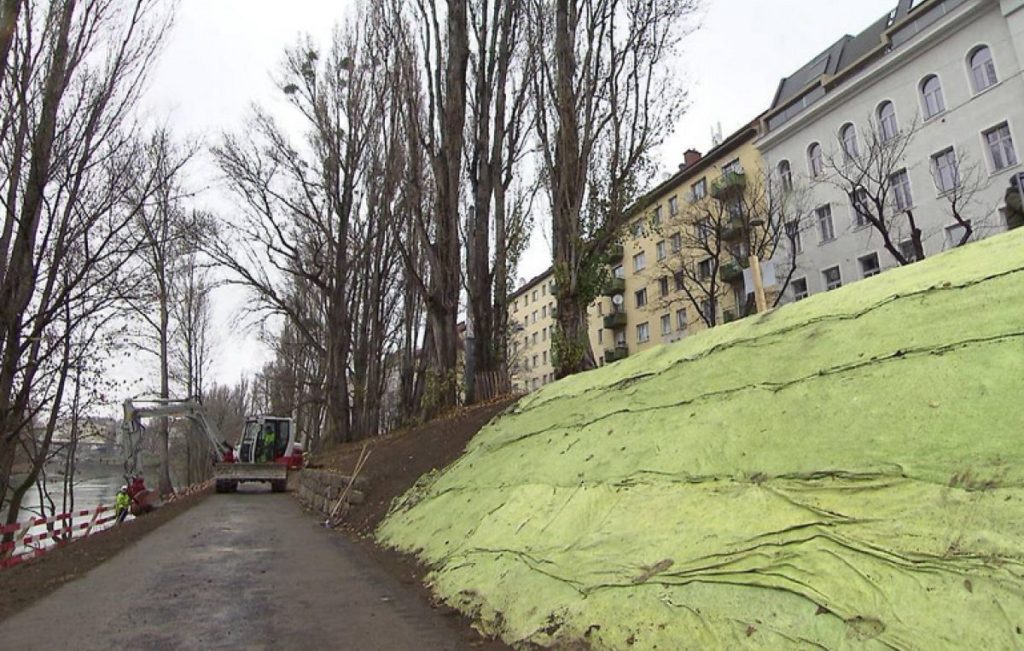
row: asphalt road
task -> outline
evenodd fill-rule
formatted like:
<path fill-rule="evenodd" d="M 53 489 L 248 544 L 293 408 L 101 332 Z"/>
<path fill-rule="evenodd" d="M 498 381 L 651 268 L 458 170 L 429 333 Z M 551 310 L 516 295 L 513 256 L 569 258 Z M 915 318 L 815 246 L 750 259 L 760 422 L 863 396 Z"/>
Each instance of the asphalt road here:
<path fill-rule="evenodd" d="M 468 646 L 456 631 L 409 587 L 401 585 L 340 534 L 325 530 L 288 495 L 267 493 L 255 486 L 252 492 L 212 496 L 127 548 L 119 555 L 0 624 L 0 648 L 13 649 L 256 649 L 389 649 L 459 649 Z"/>

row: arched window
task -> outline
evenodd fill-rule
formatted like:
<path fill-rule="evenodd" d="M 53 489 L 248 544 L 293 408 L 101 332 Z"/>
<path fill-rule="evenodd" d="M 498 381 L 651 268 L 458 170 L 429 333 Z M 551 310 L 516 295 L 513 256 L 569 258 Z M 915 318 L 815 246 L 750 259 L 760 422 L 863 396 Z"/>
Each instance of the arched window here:
<path fill-rule="evenodd" d="M 855 126 L 851 123 L 848 123 L 840 129 L 840 139 L 845 161 L 849 161 L 857 157 L 859 153 L 856 130 Z"/>
<path fill-rule="evenodd" d="M 993 59 L 990 50 L 987 46 L 981 46 L 972 51 L 968 59 L 974 92 L 978 93 L 996 84 L 998 80 Z"/>
<path fill-rule="evenodd" d="M 894 104 L 890 101 L 885 101 L 877 108 L 877 115 L 879 126 L 880 135 L 883 142 L 888 142 L 897 136 L 899 131 Z"/>
<path fill-rule="evenodd" d="M 929 119 L 941 113 L 945 110 L 945 105 L 942 90 L 941 83 L 937 75 L 930 75 L 923 80 L 921 84 L 920 89 L 924 110 L 925 119 Z"/>
<path fill-rule="evenodd" d="M 791 167 L 788 160 L 783 160 L 778 165 L 778 173 L 781 183 L 783 191 L 788 191 L 792 190 L 793 184 Z"/>
<path fill-rule="evenodd" d="M 809 168 L 812 176 L 816 178 L 821 176 L 824 171 L 824 162 L 822 149 L 819 143 L 813 143 L 808 149 L 808 158 Z"/>

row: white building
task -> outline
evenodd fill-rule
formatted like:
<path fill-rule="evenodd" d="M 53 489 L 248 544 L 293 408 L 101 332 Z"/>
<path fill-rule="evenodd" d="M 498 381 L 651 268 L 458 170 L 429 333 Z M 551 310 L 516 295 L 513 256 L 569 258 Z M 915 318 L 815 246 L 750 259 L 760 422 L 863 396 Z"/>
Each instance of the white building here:
<path fill-rule="evenodd" d="M 846 36 L 781 83 L 771 109 L 763 117 L 763 134 L 757 143 L 768 168 L 792 175 L 793 182 L 807 188 L 808 217 L 799 235 L 798 271 L 788 292 L 792 300 L 870 276 L 898 264 L 896 257 L 886 249 L 878 231 L 858 216 L 848 192 L 839 187 L 824 161 L 840 161 L 845 150 L 861 156 L 874 134 L 911 133 L 900 165 L 892 171 L 888 200 L 898 207 L 892 241 L 908 259 L 913 253 L 904 211 L 909 208 L 921 230 L 924 253 L 929 256 L 956 245 L 963 231 L 951 215 L 949 193 L 943 191 L 961 178 L 976 177 L 976 193 L 961 214 L 970 218 L 974 239 L 1005 230 L 1004 195 L 1012 176 L 1021 172 L 1024 137 L 1024 0 L 900 0 L 898 7 L 857 36 Z"/>

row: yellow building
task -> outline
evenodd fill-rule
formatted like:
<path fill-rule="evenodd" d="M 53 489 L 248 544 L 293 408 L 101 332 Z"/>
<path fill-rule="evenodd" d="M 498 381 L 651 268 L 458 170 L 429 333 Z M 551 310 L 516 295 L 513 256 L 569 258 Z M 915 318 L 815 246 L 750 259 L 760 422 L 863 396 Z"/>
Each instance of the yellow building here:
<path fill-rule="evenodd" d="M 589 308 L 589 334 L 594 355 L 599 367 L 658 344 L 673 342 L 705 328 L 737 318 L 750 311 L 749 299 L 742 283 L 750 230 L 751 206 L 764 192 L 761 158 L 753 143 L 758 134 L 756 121 L 727 138 L 704 156 L 693 150 L 687 151 L 681 169 L 638 201 L 633 211 L 637 216 L 625 227 L 621 244 L 613 245 L 606 255 L 610 269 L 610 281 L 604 293 Z M 510 323 L 510 368 L 514 390 L 528 392 L 555 380 L 551 353 L 556 304 L 550 269 L 524 284 L 509 299 Z"/>
<path fill-rule="evenodd" d="M 758 133 L 755 122 L 734 133 L 705 155 L 688 150 L 680 170 L 641 199 L 634 211 L 639 214 L 627 227 L 622 244 L 608 252 L 612 279 L 605 291 L 606 299 L 597 304 L 600 322 L 590 324 L 592 329 L 604 329 L 605 350 L 594 349 L 598 356 L 609 362 L 658 344 L 673 342 L 687 335 L 741 316 L 747 311 L 747 295 L 743 288 L 743 269 L 748 252 L 746 242 L 748 196 L 760 195 L 761 158 L 753 143 Z"/>
<path fill-rule="evenodd" d="M 553 292 L 554 280 L 551 267 L 544 272 L 527 282 L 508 298 L 510 332 L 509 343 L 510 373 L 514 392 L 530 392 L 555 380 L 552 356 L 552 335 L 555 329 L 556 299 Z M 600 346 L 606 334 L 591 332 L 591 343 L 596 355 L 600 355 Z M 595 320 L 596 306 L 591 306 L 589 311 L 591 323 Z"/>

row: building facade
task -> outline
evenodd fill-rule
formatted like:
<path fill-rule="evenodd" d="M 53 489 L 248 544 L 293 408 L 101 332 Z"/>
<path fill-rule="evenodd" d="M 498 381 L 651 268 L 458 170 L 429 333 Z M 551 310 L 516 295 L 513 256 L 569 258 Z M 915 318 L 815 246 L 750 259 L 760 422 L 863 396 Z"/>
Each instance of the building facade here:
<path fill-rule="evenodd" d="M 1021 171 L 1020 141 L 1024 134 L 1024 77 L 1020 74 L 1024 47 L 1024 2 L 1017 0 L 902 0 L 897 7 L 858 35 L 844 37 L 781 83 L 772 106 L 762 119 L 762 135 L 756 143 L 769 169 L 808 189 L 813 202 L 812 225 L 796 242 L 798 271 L 787 296 L 790 301 L 835 288 L 897 266 L 1006 229 L 1005 194 L 1011 178 Z"/>

